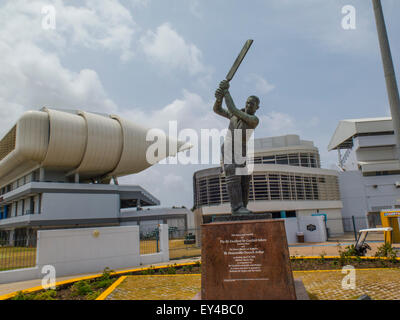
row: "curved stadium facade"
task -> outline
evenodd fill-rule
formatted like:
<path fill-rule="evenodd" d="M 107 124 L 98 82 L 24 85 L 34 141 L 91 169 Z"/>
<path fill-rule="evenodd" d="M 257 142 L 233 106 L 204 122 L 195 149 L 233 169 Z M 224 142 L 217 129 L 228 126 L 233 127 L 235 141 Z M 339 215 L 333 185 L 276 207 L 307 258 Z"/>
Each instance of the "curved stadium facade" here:
<path fill-rule="evenodd" d="M 145 140 L 148 129 L 116 115 L 101 114 L 79 110 L 67 110 L 44 108 L 38 111 L 26 111 L 0 141 L 0 240 L 5 239 L 10 242 L 19 237 L 25 238 L 35 234 L 40 229 L 110 226 L 138 224 L 139 216 L 151 216 L 151 210 L 136 211 L 122 211 L 120 209 L 159 205 L 159 200 L 139 185 L 118 185 L 118 177 L 136 173 L 151 166 L 146 157 L 146 151 L 151 142 Z M 151 218 L 162 222 L 175 214 L 169 210 L 167 216 L 159 212 Z M 182 142 L 177 141 L 177 150 L 181 151 L 185 149 Z M 177 151 L 171 152 L 164 156 L 174 156 Z M 181 209 L 177 214 L 179 219 L 183 214 Z M 165 144 L 171 139 L 165 136 Z M 190 216 L 188 209 L 185 215 Z"/>
<path fill-rule="evenodd" d="M 320 159 L 318 150 L 311 141 L 300 140 L 298 135 L 287 135 L 278 137 L 255 139 L 254 144 L 254 155 L 250 157 L 250 162 L 254 163 L 254 170 L 251 178 L 249 196 L 249 209 L 256 213 L 272 212 L 274 218 L 288 218 L 316 214 L 326 214 L 328 228 L 331 234 L 343 232 L 341 217 L 342 203 L 340 199 L 338 179 L 338 172 L 334 170 L 322 169 L 320 165 Z M 193 179 L 194 193 L 194 209 L 196 225 L 211 222 L 214 215 L 231 213 L 224 175 L 219 166 L 195 172 Z"/>

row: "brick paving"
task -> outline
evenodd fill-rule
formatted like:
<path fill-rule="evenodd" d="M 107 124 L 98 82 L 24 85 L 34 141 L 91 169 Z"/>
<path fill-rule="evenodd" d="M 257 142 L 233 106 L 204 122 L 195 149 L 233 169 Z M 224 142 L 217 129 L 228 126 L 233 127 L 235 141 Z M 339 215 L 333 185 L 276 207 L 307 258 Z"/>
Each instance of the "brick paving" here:
<path fill-rule="evenodd" d="M 150 275 L 128 276 L 105 300 L 190 300 L 201 290 L 201 274 L 193 274 L 181 275 Z"/>
<path fill-rule="evenodd" d="M 312 294 L 311 298 L 315 297 L 320 300 L 348 300 L 355 299 L 364 294 L 368 295 L 375 300 L 400 300 L 400 269 L 355 269 L 355 289 L 342 289 L 342 282 L 346 274 L 339 270 L 310 272 L 304 271 L 293 271 L 294 277 L 302 279 L 307 291 Z"/>
<path fill-rule="evenodd" d="M 385 269 L 371 269 L 370 270 L 360 269 L 355 269 L 355 289 L 350 289 L 342 288 L 342 283 L 347 274 L 341 272 L 341 270 L 319 271 L 293 271 L 294 278 L 302 280 L 306 289 L 310 295 L 310 299 L 327 300 L 347 300 L 356 299 L 362 295 L 366 294 L 375 300 L 400 300 L 400 269 Z M 129 276 L 105 299 L 110 300 L 189 300 L 193 298 L 196 293 L 200 291 L 201 285 L 201 275 L 142 275 L 140 276 Z"/>

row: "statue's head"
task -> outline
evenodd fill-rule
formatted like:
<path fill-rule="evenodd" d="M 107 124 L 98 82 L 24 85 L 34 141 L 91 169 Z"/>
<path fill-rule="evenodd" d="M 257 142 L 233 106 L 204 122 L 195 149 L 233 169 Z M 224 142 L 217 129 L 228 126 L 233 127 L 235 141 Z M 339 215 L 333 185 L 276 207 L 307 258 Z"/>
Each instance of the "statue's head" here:
<path fill-rule="evenodd" d="M 246 113 L 251 114 L 253 115 L 259 107 L 260 100 L 257 96 L 251 95 L 253 96 L 249 96 L 246 102 L 245 109 Z"/>

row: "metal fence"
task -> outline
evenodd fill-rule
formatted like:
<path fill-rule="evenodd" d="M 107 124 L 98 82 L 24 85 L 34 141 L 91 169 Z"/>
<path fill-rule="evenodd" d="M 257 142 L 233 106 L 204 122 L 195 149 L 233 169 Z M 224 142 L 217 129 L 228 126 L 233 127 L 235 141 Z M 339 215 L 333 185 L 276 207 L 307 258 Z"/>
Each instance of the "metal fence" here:
<path fill-rule="evenodd" d="M 36 264 L 36 253 L 37 239 L 35 235 L 30 237 L 16 237 L 11 239 L 5 238 L 0 238 L 0 271 L 31 267 L 34 267 Z"/>
<path fill-rule="evenodd" d="M 199 245 L 199 239 L 196 238 L 200 236 L 200 229 L 181 229 L 174 227 L 169 227 L 169 251 L 170 259 L 177 259 L 197 256 L 201 256 L 201 249 Z"/>
<path fill-rule="evenodd" d="M 335 219 L 329 218 L 326 221 L 327 232 L 329 240 L 341 239 L 352 240 L 356 240 L 358 236 L 358 231 L 362 229 L 380 227 L 379 221 L 373 222 L 369 221 L 367 217 L 359 217 L 353 216 L 348 218 L 339 218 Z M 377 234 L 373 236 L 374 240 L 379 240 L 383 239 L 383 234 Z"/>
<path fill-rule="evenodd" d="M 147 254 L 156 253 L 160 251 L 160 246 L 159 239 L 160 241 L 159 232 L 159 225 L 157 224 L 153 224 L 155 225 L 151 225 L 139 226 L 140 240 L 140 254 Z"/>

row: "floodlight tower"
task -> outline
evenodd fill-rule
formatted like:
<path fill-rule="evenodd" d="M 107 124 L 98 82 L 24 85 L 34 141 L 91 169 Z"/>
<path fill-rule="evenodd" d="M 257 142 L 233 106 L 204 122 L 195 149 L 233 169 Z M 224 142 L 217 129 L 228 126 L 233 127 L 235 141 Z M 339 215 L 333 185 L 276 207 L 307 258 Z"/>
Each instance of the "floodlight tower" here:
<path fill-rule="evenodd" d="M 399 95 L 394 68 L 385 24 L 381 2 L 380 0 L 372 0 L 375 17 L 376 24 L 380 47 L 382 61 L 384 70 L 384 74 L 386 82 L 386 86 L 388 95 L 392 120 L 396 142 L 396 151 L 397 159 L 400 159 L 400 102 Z"/>

